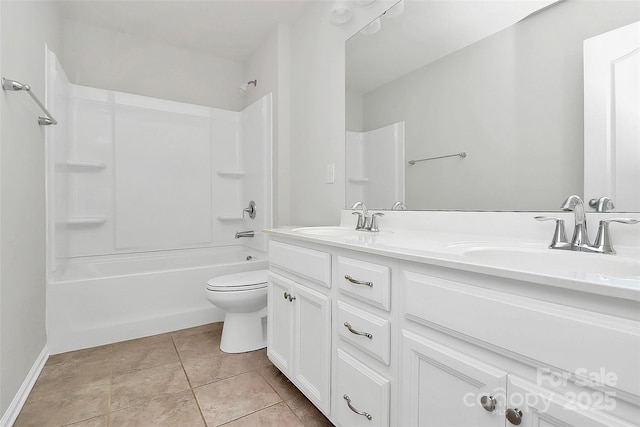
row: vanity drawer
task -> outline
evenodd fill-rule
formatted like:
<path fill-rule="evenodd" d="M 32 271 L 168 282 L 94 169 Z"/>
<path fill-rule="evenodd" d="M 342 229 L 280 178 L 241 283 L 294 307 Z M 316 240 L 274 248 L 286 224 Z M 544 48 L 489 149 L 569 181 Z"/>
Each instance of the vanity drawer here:
<path fill-rule="evenodd" d="M 407 319 L 446 331 L 453 331 L 492 349 L 519 354 L 545 365 L 556 367 L 570 373 L 597 373 L 604 368 L 606 372 L 615 372 L 618 376 L 615 388 L 640 396 L 640 363 L 640 323 L 636 321 L 499 291 L 462 282 L 433 276 L 414 271 L 405 271 L 400 274 L 405 315 Z"/>
<path fill-rule="evenodd" d="M 355 298 L 359 299 L 388 311 L 390 310 L 390 282 L 391 272 L 388 266 L 363 261 L 341 256 L 337 256 L 337 263 L 338 282 L 340 291 Z"/>
<path fill-rule="evenodd" d="M 337 383 L 336 388 L 338 402 L 336 418 L 338 425 L 343 427 L 374 426 L 389 426 L 390 384 L 388 380 L 341 349 L 338 349 Z"/>
<path fill-rule="evenodd" d="M 338 311 L 339 333 L 342 338 L 388 365 L 390 362 L 390 322 L 387 320 L 369 313 L 346 303 L 338 300 Z"/>
<path fill-rule="evenodd" d="M 279 268 L 308 280 L 326 287 L 331 287 L 331 255 L 328 253 L 298 246 L 275 241 L 270 241 L 269 246 L 269 259 L 270 265 Z"/>

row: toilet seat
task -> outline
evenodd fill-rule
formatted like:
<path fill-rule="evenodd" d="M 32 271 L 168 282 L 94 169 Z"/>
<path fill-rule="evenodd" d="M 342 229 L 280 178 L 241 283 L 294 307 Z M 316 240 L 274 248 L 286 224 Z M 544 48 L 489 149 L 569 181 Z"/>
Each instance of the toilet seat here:
<path fill-rule="evenodd" d="M 246 291 L 265 288 L 267 287 L 268 275 L 268 270 L 258 270 L 233 274 L 212 278 L 207 283 L 207 291 L 225 292 L 238 291 Z"/>

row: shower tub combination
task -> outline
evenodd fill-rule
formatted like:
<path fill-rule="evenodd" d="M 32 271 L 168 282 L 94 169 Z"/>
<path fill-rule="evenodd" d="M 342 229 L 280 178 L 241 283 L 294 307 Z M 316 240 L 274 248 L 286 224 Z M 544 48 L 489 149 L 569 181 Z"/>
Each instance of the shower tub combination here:
<path fill-rule="evenodd" d="M 70 260 L 49 279 L 47 302 L 48 350 L 52 354 L 136 338 L 223 320 L 224 312 L 210 304 L 205 295 L 206 281 L 216 276 L 268 268 L 267 254 L 240 246 L 223 247 L 202 249 L 187 249 L 147 253 L 77 258 Z"/>

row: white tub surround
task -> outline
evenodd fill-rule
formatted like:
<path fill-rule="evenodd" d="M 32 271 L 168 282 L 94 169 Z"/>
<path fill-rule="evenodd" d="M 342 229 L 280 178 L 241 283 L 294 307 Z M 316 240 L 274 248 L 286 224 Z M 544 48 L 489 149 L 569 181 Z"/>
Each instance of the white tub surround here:
<path fill-rule="evenodd" d="M 553 223 L 539 223 L 532 218 L 543 213 L 431 212 L 384 212 L 379 233 L 357 232 L 351 211 L 343 211 L 341 226 L 304 228 L 288 227 L 270 230 L 270 258 L 268 356 L 337 426 L 368 425 L 459 425 L 504 426 L 520 417 L 523 425 L 559 425 L 632 426 L 640 417 L 640 248 L 640 226 L 611 227 L 613 243 L 619 255 L 588 254 L 547 249 L 553 233 Z M 587 213 L 592 240 L 595 236 L 600 217 L 638 217 L 638 214 Z M 564 213 L 569 238 L 573 230 L 573 213 Z"/>
<path fill-rule="evenodd" d="M 204 287 L 207 281 L 216 276 L 266 267 L 266 239 L 261 230 L 272 225 L 271 153 L 272 141 L 272 101 L 270 93 L 239 112 L 71 84 L 55 55 L 47 52 L 47 105 L 60 123 L 47 129 L 47 315 L 48 346 L 52 354 L 184 328 L 223 319 L 223 311 L 210 305 L 205 296 Z M 257 206 L 257 215 L 253 218 L 243 212 L 252 200 Z M 235 239 L 236 231 L 255 230 L 253 238 Z M 245 261 L 250 254 L 259 261 Z"/>

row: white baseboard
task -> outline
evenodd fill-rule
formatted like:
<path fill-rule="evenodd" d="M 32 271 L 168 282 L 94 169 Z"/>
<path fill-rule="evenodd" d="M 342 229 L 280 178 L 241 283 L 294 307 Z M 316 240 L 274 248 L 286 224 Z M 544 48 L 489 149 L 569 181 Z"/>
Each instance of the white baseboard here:
<path fill-rule="evenodd" d="M 45 346 L 36 360 L 8 408 L 0 420 L 0 427 L 11 427 L 15 422 L 33 387 L 45 364 L 49 356 L 48 349 L 46 345 Z"/>

